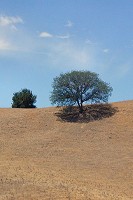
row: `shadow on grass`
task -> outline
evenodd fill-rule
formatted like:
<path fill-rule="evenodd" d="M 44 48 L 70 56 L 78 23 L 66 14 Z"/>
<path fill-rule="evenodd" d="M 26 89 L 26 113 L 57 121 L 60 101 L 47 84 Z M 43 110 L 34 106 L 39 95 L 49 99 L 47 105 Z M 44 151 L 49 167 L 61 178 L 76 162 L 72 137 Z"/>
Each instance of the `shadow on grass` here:
<path fill-rule="evenodd" d="M 84 110 L 82 114 L 80 113 L 78 107 L 74 106 L 75 107 L 65 107 L 59 111 L 56 115 L 59 119 L 60 121 L 69 122 L 89 122 L 97 120 L 101 120 L 101 119 L 110 117 L 114 115 L 118 110 L 116 107 L 112 107 L 112 105 L 110 104 L 94 104 L 90 105 L 84 106 Z"/>

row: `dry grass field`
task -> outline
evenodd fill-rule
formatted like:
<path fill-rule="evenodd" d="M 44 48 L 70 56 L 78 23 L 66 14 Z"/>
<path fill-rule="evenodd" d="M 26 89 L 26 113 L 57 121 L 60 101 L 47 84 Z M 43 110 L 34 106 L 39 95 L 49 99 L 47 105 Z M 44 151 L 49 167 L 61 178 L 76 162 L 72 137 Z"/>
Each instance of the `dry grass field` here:
<path fill-rule="evenodd" d="M 80 123 L 76 122 L 67 122 L 59 120 L 56 114 L 60 108 L 26 109 L 9 109 L 1 108 L 0 111 L 0 200 L 129 200 L 133 199 L 133 101 L 126 101 L 111 104 L 113 107 L 117 107 L 118 111 L 113 116 L 96 121 Z"/>

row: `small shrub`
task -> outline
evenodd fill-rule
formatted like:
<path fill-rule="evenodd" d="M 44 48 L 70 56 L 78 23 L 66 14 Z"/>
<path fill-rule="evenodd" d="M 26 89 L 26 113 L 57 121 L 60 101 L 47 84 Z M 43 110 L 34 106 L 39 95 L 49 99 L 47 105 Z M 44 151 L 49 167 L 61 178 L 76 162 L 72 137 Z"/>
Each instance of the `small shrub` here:
<path fill-rule="evenodd" d="M 33 105 L 37 102 L 36 101 L 37 96 L 32 94 L 32 91 L 31 91 L 27 89 L 22 89 L 21 91 L 14 93 L 12 99 L 13 103 L 12 104 L 12 108 L 34 108 L 37 106 Z"/>

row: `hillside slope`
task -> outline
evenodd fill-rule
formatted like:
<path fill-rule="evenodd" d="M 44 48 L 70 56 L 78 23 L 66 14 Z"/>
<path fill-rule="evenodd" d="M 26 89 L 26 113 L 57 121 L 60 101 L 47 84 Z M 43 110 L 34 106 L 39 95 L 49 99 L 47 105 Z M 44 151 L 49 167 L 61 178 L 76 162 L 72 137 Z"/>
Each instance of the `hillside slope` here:
<path fill-rule="evenodd" d="M 55 114 L 59 108 L 29 109 L 0 109 L 0 200 L 57 200 L 129 200 L 133 199 L 133 101 L 128 101 L 126 102 L 120 102 L 111 104 L 115 107 L 118 107 L 118 112 L 110 118 L 105 118 L 101 120 L 87 123 L 71 123 L 59 121 Z"/>

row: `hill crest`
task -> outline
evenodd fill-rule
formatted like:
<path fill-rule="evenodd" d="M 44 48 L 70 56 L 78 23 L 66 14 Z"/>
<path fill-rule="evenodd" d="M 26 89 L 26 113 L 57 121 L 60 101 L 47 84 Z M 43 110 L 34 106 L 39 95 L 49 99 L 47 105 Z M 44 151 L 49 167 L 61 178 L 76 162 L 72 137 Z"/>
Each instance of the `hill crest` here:
<path fill-rule="evenodd" d="M 30 109 L 12 109 L 0 108 L 0 115 L 0 178 L 1 182 L 0 193 L 0 200 L 7 199 L 15 199 L 19 200 L 24 199 L 28 200 L 47 199 L 74 199 L 107 200 L 115 199 L 120 200 L 128 200 L 133 198 L 133 176 L 132 172 L 133 168 L 133 164 L 132 160 L 133 154 L 133 101 L 127 101 L 112 103 L 112 107 L 117 107 L 118 111 L 111 117 L 87 123 L 77 123 L 66 122 L 59 120 L 56 114 L 60 109 L 55 107 Z"/>

